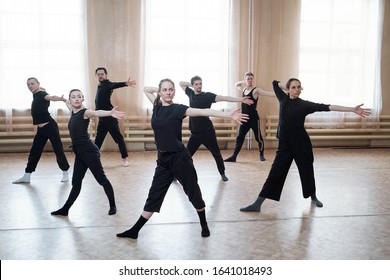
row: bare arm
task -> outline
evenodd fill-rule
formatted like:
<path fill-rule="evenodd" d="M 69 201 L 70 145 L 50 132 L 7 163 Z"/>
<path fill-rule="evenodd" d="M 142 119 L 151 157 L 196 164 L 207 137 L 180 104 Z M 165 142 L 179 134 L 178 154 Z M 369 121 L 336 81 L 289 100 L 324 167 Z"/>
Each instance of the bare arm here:
<path fill-rule="evenodd" d="M 154 87 L 144 87 L 144 92 L 145 94 L 152 104 L 153 104 L 155 99 L 156 99 L 155 93 L 159 92 L 158 91 L 158 88 Z"/>
<path fill-rule="evenodd" d="M 267 96 L 274 97 L 276 96 L 274 92 L 272 92 L 266 91 L 260 88 L 256 88 L 255 92 L 259 95 L 257 96 Z"/>
<path fill-rule="evenodd" d="M 67 107 L 71 112 L 73 108 L 73 106 L 71 104 L 70 100 L 66 100 L 65 103 Z"/>
<path fill-rule="evenodd" d="M 240 102 L 250 105 L 254 103 L 249 97 L 245 97 L 241 98 L 233 97 L 229 96 L 217 95 L 215 101 L 218 102 L 222 101 L 231 102 Z"/>
<path fill-rule="evenodd" d="M 191 86 L 191 83 L 190 82 L 180 81 L 179 85 L 180 85 L 181 88 L 185 91 L 186 88 Z"/>
<path fill-rule="evenodd" d="M 67 101 L 64 97 L 64 95 L 61 96 L 61 97 L 54 95 L 47 95 L 43 98 L 45 98 L 45 100 L 50 101 L 61 101 L 65 102 Z"/>
<path fill-rule="evenodd" d="M 246 85 L 245 81 L 239 81 L 235 83 L 235 87 L 239 89 L 241 91 L 245 90 L 244 89 L 245 84 Z"/>
<path fill-rule="evenodd" d="M 194 117 L 195 116 L 208 116 L 225 118 L 229 118 L 235 121 L 240 124 L 242 124 L 242 122 L 246 122 L 249 118 L 248 114 L 244 114 L 240 113 L 241 108 L 238 108 L 230 112 L 216 111 L 218 110 L 208 109 L 203 109 L 193 108 L 189 107 L 186 111 L 186 115 Z"/>
<path fill-rule="evenodd" d="M 122 111 L 118 111 L 117 106 L 110 110 L 97 110 L 87 109 L 84 114 L 84 116 L 88 118 L 97 117 L 106 117 L 111 116 L 115 118 L 120 119 L 124 117 L 125 115 L 126 114 Z"/>
<path fill-rule="evenodd" d="M 369 109 L 362 108 L 360 107 L 364 105 L 362 104 L 361 104 L 354 107 L 350 107 L 335 105 L 330 105 L 329 109 L 332 111 L 345 112 L 352 112 L 363 117 L 369 116 L 371 114 L 371 110 Z"/>

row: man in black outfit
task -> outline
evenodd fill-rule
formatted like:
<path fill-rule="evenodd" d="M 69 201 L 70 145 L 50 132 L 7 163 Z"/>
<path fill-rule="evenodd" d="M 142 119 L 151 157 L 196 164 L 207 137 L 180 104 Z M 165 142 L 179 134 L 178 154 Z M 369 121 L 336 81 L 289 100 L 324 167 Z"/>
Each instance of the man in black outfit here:
<path fill-rule="evenodd" d="M 95 74 L 99 82 L 97 89 L 95 100 L 95 104 L 96 110 L 111 110 L 115 107 L 111 103 L 111 97 L 113 90 L 119 88 L 129 86 L 134 87 L 137 83 L 130 78 L 125 82 L 112 82 L 108 80 L 107 75 L 107 69 L 103 67 L 99 67 L 95 70 Z M 123 161 L 123 166 L 127 167 L 129 165 L 128 160 L 128 155 L 126 145 L 123 136 L 120 131 L 119 124 L 117 119 L 110 116 L 108 117 L 100 117 L 98 122 L 97 131 L 95 139 L 95 143 L 98 147 L 100 149 L 108 132 L 109 132 L 114 140 L 118 145 Z"/>
<path fill-rule="evenodd" d="M 187 148 L 191 154 L 192 157 L 202 144 L 211 152 L 216 162 L 218 170 L 223 181 L 229 181 L 225 173 L 225 168 L 223 159 L 218 145 L 214 126 L 209 117 L 199 116 L 201 117 L 189 117 L 189 128 L 191 132 L 191 135 L 187 145 Z M 209 92 L 202 92 L 202 80 L 199 76 L 195 76 L 191 79 L 191 83 L 182 81 L 179 84 L 189 98 L 189 103 L 190 107 L 203 109 L 210 108 L 213 103 L 221 101 L 234 102 L 241 102 L 249 105 L 253 104 L 253 101 L 246 97 L 240 98 L 219 95 Z"/>

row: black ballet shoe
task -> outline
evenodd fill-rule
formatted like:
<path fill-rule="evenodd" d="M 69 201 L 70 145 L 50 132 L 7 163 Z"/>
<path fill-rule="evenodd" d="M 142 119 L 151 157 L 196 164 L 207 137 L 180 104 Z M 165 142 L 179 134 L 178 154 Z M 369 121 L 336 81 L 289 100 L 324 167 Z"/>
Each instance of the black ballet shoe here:
<path fill-rule="evenodd" d="M 110 207 L 108 214 L 108 215 L 112 215 L 116 214 L 117 210 L 116 206 L 112 206 L 114 207 Z"/>
<path fill-rule="evenodd" d="M 202 226 L 201 236 L 204 237 L 208 237 L 210 236 L 210 232 L 207 224 Z"/>
<path fill-rule="evenodd" d="M 265 161 L 265 158 L 263 154 L 260 154 L 260 161 Z"/>
<path fill-rule="evenodd" d="M 228 181 L 229 180 L 227 176 L 224 174 L 222 174 L 221 177 L 223 181 Z"/>
<path fill-rule="evenodd" d="M 236 162 L 236 157 L 234 156 L 232 156 L 224 160 L 224 162 Z"/>
<path fill-rule="evenodd" d="M 64 216 L 68 216 L 68 210 L 64 209 L 60 208 L 62 209 L 60 209 L 56 211 L 51 212 L 51 215 Z"/>

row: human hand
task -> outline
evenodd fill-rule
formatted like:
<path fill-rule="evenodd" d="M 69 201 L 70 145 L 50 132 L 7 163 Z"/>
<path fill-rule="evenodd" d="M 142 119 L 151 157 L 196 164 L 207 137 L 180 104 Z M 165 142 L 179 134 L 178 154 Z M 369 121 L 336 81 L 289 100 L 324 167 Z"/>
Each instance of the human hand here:
<path fill-rule="evenodd" d="M 135 87 L 136 83 L 136 81 L 135 80 L 131 80 L 131 78 L 130 76 L 126 83 L 126 85 L 131 87 Z"/>
<path fill-rule="evenodd" d="M 238 109 L 233 110 L 230 114 L 232 120 L 236 121 L 237 123 L 242 124 L 242 122 L 248 122 L 246 121 L 250 118 L 249 117 L 247 114 L 244 114 L 240 113 L 241 108 L 236 108 Z"/>
<path fill-rule="evenodd" d="M 119 111 L 117 110 L 118 106 L 115 106 L 111 111 L 111 116 L 118 119 L 122 119 L 125 115 L 125 112 L 121 111 Z"/>
<path fill-rule="evenodd" d="M 361 116 L 361 117 L 365 117 L 370 115 L 371 113 L 371 109 L 362 108 L 360 107 L 364 105 L 363 103 L 359 105 L 358 105 L 354 108 L 353 112 Z"/>

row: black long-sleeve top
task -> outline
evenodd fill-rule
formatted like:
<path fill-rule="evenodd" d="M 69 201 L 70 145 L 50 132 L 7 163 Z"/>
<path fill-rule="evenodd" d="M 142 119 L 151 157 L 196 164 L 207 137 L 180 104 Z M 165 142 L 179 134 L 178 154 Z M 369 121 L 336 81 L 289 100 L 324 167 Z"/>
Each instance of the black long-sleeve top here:
<path fill-rule="evenodd" d="M 279 81 L 273 80 L 273 88 L 277 98 L 279 102 L 279 120 L 277 132 L 277 138 L 281 140 L 294 141 L 300 141 L 308 137 L 307 131 L 304 127 L 305 118 L 309 114 L 320 111 L 330 111 L 329 107 L 330 105 L 320 103 L 316 103 L 300 99 L 300 98 L 295 99 L 291 99 L 289 95 L 284 92 L 278 85 Z"/>
<path fill-rule="evenodd" d="M 105 80 L 100 82 L 97 88 L 97 90 L 95 100 L 95 104 L 96 110 L 111 110 L 113 109 L 113 105 L 111 103 L 111 97 L 113 90 L 118 88 L 125 87 L 127 86 L 126 82 L 112 82 L 107 79 Z"/>

